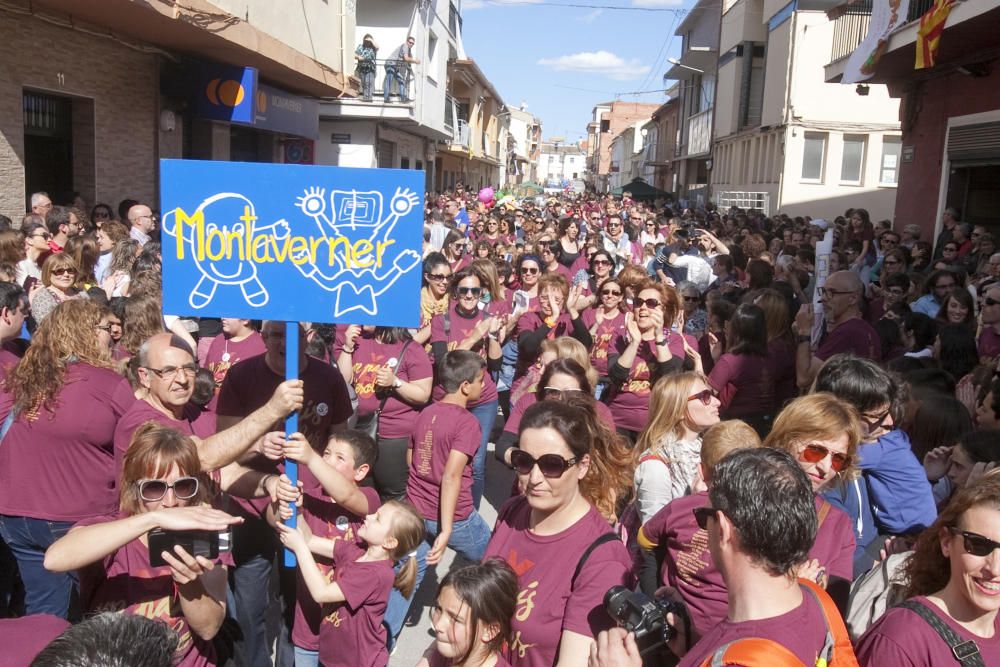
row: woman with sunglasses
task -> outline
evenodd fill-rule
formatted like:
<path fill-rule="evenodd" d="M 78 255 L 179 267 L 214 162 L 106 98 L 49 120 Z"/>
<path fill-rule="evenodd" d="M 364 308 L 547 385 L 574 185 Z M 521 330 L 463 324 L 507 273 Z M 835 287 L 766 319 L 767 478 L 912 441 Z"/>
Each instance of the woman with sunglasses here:
<path fill-rule="evenodd" d="M 75 299 L 59 304 L 37 329 L 23 360 L 8 373 L 5 381 L 6 407 L 4 416 L 11 420 L 0 451 L 0 534 L 16 557 L 26 593 L 25 602 L 27 614 L 47 613 L 66 618 L 76 577 L 48 572 L 42 566 L 42 553 L 76 522 L 110 512 L 115 508 L 114 430 L 118 421 L 135 400 L 129 383 L 113 370 L 109 352 L 110 334 L 101 328 L 104 311 L 90 300 Z"/>
<path fill-rule="evenodd" d="M 704 306 L 703 296 L 697 284 L 689 281 L 683 281 L 677 286 L 677 290 L 681 297 L 682 301 L 684 323 L 683 332 L 700 341 L 708 326 L 708 316 Z"/>
<path fill-rule="evenodd" d="M 31 287 L 27 280 L 31 278 L 33 283 L 41 280 L 41 261 L 50 254 L 51 250 L 48 243 L 51 237 L 40 216 L 36 216 L 37 220 L 23 224 L 25 258 L 16 265 L 16 282 L 28 291 Z"/>
<path fill-rule="evenodd" d="M 573 279 L 573 275 L 569 268 L 559 261 L 561 249 L 558 240 L 554 240 L 551 236 L 545 235 L 535 242 L 542 262 L 543 273 L 557 273 L 563 275 L 568 281 Z"/>
<path fill-rule="evenodd" d="M 912 554 L 904 565 L 906 603 L 887 610 L 857 642 L 857 656 L 862 666 L 903 665 L 922 667 L 961 664 L 1000 665 L 1000 626 L 998 622 L 1000 575 L 1000 477 L 991 475 L 960 491 L 943 509 L 935 522 L 919 536 Z M 979 663 L 968 657 L 960 662 L 956 655 L 970 656 L 978 652 Z"/>
<path fill-rule="evenodd" d="M 616 417 L 617 430 L 634 442 L 648 423 L 650 393 L 659 378 L 682 369 L 689 344 L 682 334 L 671 332 L 671 326 L 680 308 L 676 291 L 661 284 L 648 281 L 638 285 L 632 312 L 626 315 L 626 331 L 616 339 L 609 350 L 608 371 L 610 382 L 608 403 Z M 700 366 L 700 357 L 693 361 Z M 698 355 L 692 351 L 692 359 Z"/>
<path fill-rule="evenodd" d="M 445 313 L 449 305 L 450 283 L 452 272 L 450 265 L 444 254 L 437 252 L 431 252 L 423 261 L 423 284 L 420 297 L 421 313 L 420 327 L 413 335 L 413 340 L 425 346 L 429 342 L 431 322 L 434 316 Z"/>
<path fill-rule="evenodd" d="M 227 552 L 215 558 L 192 554 L 180 546 L 153 555 L 149 548 L 150 531 L 190 531 L 223 532 L 243 520 L 211 507 L 213 485 L 202 471 L 196 447 L 191 439 L 163 425 L 148 423 L 136 430 L 124 461 L 117 513 L 81 521 L 45 553 L 45 567 L 54 572 L 79 571 L 83 609 L 90 612 L 112 609 L 165 622 L 181 637 L 175 659 L 180 667 L 200 667 L 218 664 L 212 640 L 222 626 L 226 613 L 227 567 L 232 565 L 232 556 Z M 165 565 L 152 565 L 161 559 Z"/>
<path fill-rule="evenodd" d="M 795 457 L 812 484 L 819 523 L 815 541 L 807 562 L 800 568 L 799 575 L 813 580 L 827 589 L 841 610 L 845 610 L 853 573 L 853 562 L 856 543 L 851 520 L 845 512 L 833 506 L 820 495 L 839 480 L 849 480 L 858 477 L 857 454 L 864 430 L 854 407 L 830 394 L 820 392 L 801 397 L 788 404 L 777 417 L 763 445 L 784 451 Z"/>
<path fill-rule="evenodd" d="M 513 667 L 542 667 L 586 664 L 594 636 L 612 622 L 604 610 L 603 598 L 611 586 L 632 584 L 629 555 L 620 539 L 603 537 L 609 534 L 608 520 L 595 508 L 593 493 L 602 492 L 600 480 L 592 478 L 591 456 L 601 432 L 594 411 L 559 401 L 543 400 L 526 411 L 519 430 L 519 447 L 511 451 L 511 462 L 523 493 L 510 499 L 501 508 L 484 558 L 499 556 L 508 562 L 518 574 L 519 602 L 513 621 L 513 637 L 504 656 Z"/>
<path fill-rule="evenodd" d="M 75 287 L 79 270 L 72 256 L 65 252 L 50 255 L 42 265 L 42 282 L 43 288 L 35 290 L 29 293 L 33 318 L 37 323 L 45 319 L 59 303 L 76 298 L 86 298 L 86 294 Z"/>
<path fill-rule="evenodd" d="M 594 307 L 586 309 L 583 313 L 583 320 L 594 342 L 590 349 L 590 360 L 599 375 L 595 395 L 599 400 L 609 382 L 608 371 L 608 359 L 612 342 L 625 333 L 625 321 L 626 315 L 621 306 L 624 298 L 624 291 L 620 283 L 615 278 L 607 278 L 595 292 L 598 302 Z"/>
<path fill-rule="evenodd" d="M 452 230 L 447 235 L 442 247 L 442 251 L 448 262 L 452 272 L 456 272 L 472 261 L 471 255 L 467 252 L 469 247 L 469 240 L 458 231 Z"/>
<path fill-rule="evenodd" d="M 502 360 L 502 347 L 507 334 L 505 305 L 503 301 L 493 302 L 491 298 L 486 306 L 480 307 L 484 292 L 483 282 L 476 271 L 470 267 L 455 273 L 452 283 L 451 305 L 445 314 L 436 316 L 432 322 L 430 341 L 435 365 L 451 350 L 471 350 L 486 359 L 487 371 L 484 375 L 482 392 L 478 400 L 466 406 L 480 424 L 482 441 L 473 461 L 473 475 L 472 494 L 474 506 L 478 509 L 485 487 L 485 468 L 487 447 L 497 414 L 498 402 L 497 387 L 492 374 L 499 371 Z M 434 401 L 445 396 L 441 385 L 434 387 Z"/>

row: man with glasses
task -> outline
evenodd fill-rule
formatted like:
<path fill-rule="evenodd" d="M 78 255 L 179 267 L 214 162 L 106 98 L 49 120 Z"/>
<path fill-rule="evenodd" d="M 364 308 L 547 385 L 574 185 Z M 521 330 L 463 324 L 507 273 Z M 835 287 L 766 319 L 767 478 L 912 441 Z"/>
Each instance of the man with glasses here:
<path fill-rule="evenodd" d="M 948 296 L 958 285 L 955 274 L 947 270 L 937 270 L 929 276 L 926 285 L 926 293 L 912 303 L 910 307 L 912 311 L 924 314 L 932 318 L 936 317 L 941 307 L 947 300 Z M 954 242 L 946 244 L 952 246 L 954 251 Z"/>
<path fill-rule="evenodd" d="M 680 658 L 679 667 L 694 667 L 708 660 L 714 664 L 736 664 L 721 657 L 730 644 L 749 638 L 772 640 L 789 650 L 804 664 L 817 664 L 817 657 L 831 664 L 849 663 L 854 657 L 850 647 L 839 642 L 832 650 L 828 642 L 830 637 L 847 639 L 847 631 L 839 614 L 824 611 L 834 606 L 828 595 L 817 587 L 800 584 L 794 573 L 807 558 L 819 527 L 812 487 L 801 467 L 789 454 L 770 448 L 743 448 L 728 454 L 715 466 L 709 486 L 707 504 L 693 510 L 699 527 L 707 533 L 707 545 L 715 566 L 721 574 L 727 593 L 727 618 L 710 629 L 692 647 L 684 646 L 685 631 L 683 619 L 670 618 L 679 631 L 667 647 Z M 640 667 L 642 661 L 634 641 L 623 629 L 617 628 L 600 634 L 590 662 L 591 667 Z"/>
<path fill-rule="evenodd" d="M 994 283 L 987 288 L 981 305 L 980 316 L 982 326 L 978 344 L 978 352 L 981 362 L 989 362 L 1000 356 L 1000 283 Z"/>
<path fill-rule="evenodd" d="M 147 206 L 143 204 L 137 204 L 129 208 L 127 216 L 130 226 L 130 236 L 139 242 L 143 246 L 151 240 L 151 235 L 156 227 L 156 219 L 153 215 L 151 209 Z"/>
<path fill-rule="evenodd" d="M 796 374 L 798 386 L 803 389 L 808 387 L 825 361 L 837 353 L 849 353 L 875 361 L 881 361 L 881 341 L 876 331 L 861 316 L 861 304 L 864 287 L 859 277 L 852 271 L 839 271 L 828 276 L 825 285 L 818 289 L 824 316 L 825 334 L 821 339 L 817 348 L 813 351 L 811 334 L 814 322 L 813 305 L 808 303 L 802 305 L 795 319 L 794 327 L 797 335 Z"/>
<path fill-rule="evenodd" d="M 610 253 L 615 260 L 614 272 L 617 274 L 631 258 L 632 250 L 630 239 L 624 231 L 622 217 L 616 213 L 608 216 L 606 229 L 602 232 L 602 236 L 604 249 Z"/>
<path fill-rule="evenodd" d="M 44 192 L 37 192 L 32 194 L 30 198 L 31 212 L 42 217 L 44 220 L 53 207 L 53 204 L 48 194 Z"/>
<path fill-rule="evenodd" d="M 144 396 L 133 404 L 118 422 L 114 438 L 116 458 L 119 467 L 136 428 L 148 421 L 156 421 L 192 437 L 197 444 L 204 471 L 217 470 L 241 457 L 269 431 L 275 423 L 302 406 L 303 396 L 302 382 L 298 380 L 283 383 L 275 390 L 266 404 L 230 428 L 217 432 L 212 414 L 200 412 L 191 402 L 198 367 L 193 353 L 185 341 L 172 334 L 164 333 L 153 336 L 140 346 L 138 357 L 138 383 L 145 391 Z"/>
<path fill-rule="evenodd" d="M 61 206 L 53 207 L 46 218 L 46 227 L 50 235 L 48 242 L 50 250 L 54 253 L 62 252 L 69 238 L 80 233 L 80 226 L 75 214 L 70 209 Z"/>

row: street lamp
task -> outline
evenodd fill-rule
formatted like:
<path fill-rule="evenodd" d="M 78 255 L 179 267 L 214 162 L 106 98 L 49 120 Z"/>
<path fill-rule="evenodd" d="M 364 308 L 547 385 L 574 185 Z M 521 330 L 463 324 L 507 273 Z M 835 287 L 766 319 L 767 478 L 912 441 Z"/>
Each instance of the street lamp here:
<path fill-rule="evenodd" d="M 673 65 L 685 69 L 687 69 L 700 74 L 704 74 L 704 70 L 699 69 L 682 64 L 681 62 L 674 58 L 668 58 L 666 61 Z"/>

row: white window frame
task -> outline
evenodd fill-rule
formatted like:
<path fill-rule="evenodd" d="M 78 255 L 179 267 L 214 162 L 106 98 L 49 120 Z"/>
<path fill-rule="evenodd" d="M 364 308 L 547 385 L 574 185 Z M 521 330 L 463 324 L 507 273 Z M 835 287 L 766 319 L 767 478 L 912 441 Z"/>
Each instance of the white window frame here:
<path fill-rule="evenodd" d="M 863 184 L 865 179 L 865 165 L 867 156 L 868 140 L 868 136 L 859 134 L 844 134 L 842 137 L 842 145 L 840 171 L 840 184 L 859 186 Z M 845 178 L 845 173 L 846 145 L 849 143 L 861 143 L 861 153 L 858 165 L 858 173 L 856 179 Z"/>
<path fill-rule="evenodd" d="M 826 160 L 828 151 L 829 139 L 829 133 L 821 132 L 807 132 L 803 134 L 802 168 L 800 170 L 800 182 L 807 183 L 824 183 Z M 812 178 L 804 175 L 806 163 L 805 156 L 805 151 L 806 141 L 810 139 L 818 139 L 822 139 L 822 149 L 820 161 L 820 172 L 818 178 Z"/>
<path fill-rule="evenodd" d="M 898 187 L 901 158 L 902 144 L 901 135 L 884 135 L 879 168 L 879 179 L 878 186 L 883 187 L 894 188 Z M 886 144 L 894 144 L 897 148 L 895 157 L 896 161 L 894 166 L 890 168 L 886 167 Z M 887 170 L 891 170 L 895 176 L 892 182 L 884 180 L 884 175 Z"/>

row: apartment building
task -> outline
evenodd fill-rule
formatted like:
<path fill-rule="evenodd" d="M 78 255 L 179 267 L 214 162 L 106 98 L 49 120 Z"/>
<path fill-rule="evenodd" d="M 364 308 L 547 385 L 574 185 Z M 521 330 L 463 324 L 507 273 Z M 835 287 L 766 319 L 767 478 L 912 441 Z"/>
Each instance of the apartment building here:
<path fill-rule="evenodd" d="M 673 166 L 677 143 L 679 99 L 674 95 L 653 112 L 647 136 L 644 177 L 650 185 L 662 190 L 672 192 L 677 190 L 676 173 Z"/>
<path fill-rule="evenodd" d="M 890 151 L 883 148 L 880 169 L 881 179 L 895 183 L 895 221 L 897 225 L 915 223 L 921 227 L 923 240 L 935 240 L 945 207 L 955 207 L 963 221 L 985 226 L 995 234 L 1000 233 L 1000 108 L 1000 58 L 997 54 L 997 29 L 1000 25 L 1000 0 L 968 0 L 954 4 L 941 33 L 936 62 L 930 67 L 914 70 L 919 18 L 933 6 L 931 0 L 911 0 L 906 21 L 890 35 L 883 54 L 875 67 L 874 76 L 866 82 L 873 89 L 883 83 L 904 110 L 900 137 Z M 871 20 L 872 2 L 868 0 L 836 8 L 839 17 L 831 23 L 836 38 L 826 68 L 826 80 L 833 83 L 841 79 L 847 59 L 857 46 Z"/>
<path fill-rule="evenodd" d="M 106 202 L 114 206 L 125 197 L 155 203 L 158 198 L 158 159 L 170 157 L 262 161 L 311 161 L 313 142 L 318 136 L 316 97 L 356 96 L 358 82 L 351 78 L 355 5 L 344 0 L 300 0 L 292 12 L 269 0 L 213 0 L 195 4 L 117 0 L 86 2 L 66 0 L 8 0 L 0 4 L 0 182 L 0 212 L 19 221 L 31 192 L 45 189 L 60 203 L 78 193 L 88 202 Z M 325 26 L 320 40 L 314 31 L 317 25 Z"/>
<path fill-rule="evenodd" d="M 777 0 L 722 0 L 712 157 L 709 166 L 712 200 L 723 207 L 732 205 L 813 217 L 833 217 L 852 207 L 866 207 L 874 219 L 892 218 L 896 197 L 896 172 L 888 168 L 900 151 L 899 104 L 882 84 L 859 88 L 827 82 L 823 71 L 835 42 L 835 28 L 824 12 L 808 9 L 808 2 Z"/>
<path fill-rule="evenodd" d="M 630 182 L 635 178 L 642 176 L 643 151 L 645 139 L 649 132 L 643 128 L 650 121 L 643 119 L 628 126 L 612 139 L 611 146 L 611 164 L 608 179 L 609 190 L 614 190 Z"/>
<path fill-rule="evenodd" d="M 568 181 L 584 179 L 587 169 L 587 157 L 585 149 L 577 144 L 562 144 L 550 142 L 543 142 L 540 147 L 536 168 L 537 182 L 544 185 L 551 183 L 560 185 Z"/>
<path fill-rule="evenodd" d="M 612 173 L 621 166 L 612 163 L 612 144 L 615 137 L 637 122 L 645 123 L 660 105 L 634 102 L 614 101 L 596 105 L 592 111 L 592 120 L 587 127 L 587 160 L 588 184 L 599 192 L 609 191 Z"/>
<path fill-rule="evenodd" d="M 526 105 L 522 104 L 519 108 L 509 108 L 509 125 L 510 147 L 508 153 L 508 184 L 514 185 L 526 182 L 533 182 L 537 181 L 536 167 L 540 154 L 542 127 L 541 121 L 526 110 Z"/>

